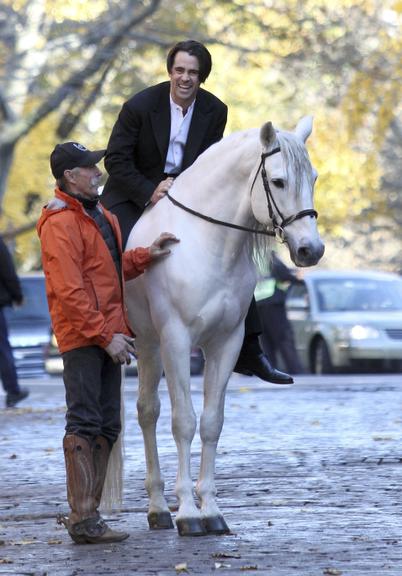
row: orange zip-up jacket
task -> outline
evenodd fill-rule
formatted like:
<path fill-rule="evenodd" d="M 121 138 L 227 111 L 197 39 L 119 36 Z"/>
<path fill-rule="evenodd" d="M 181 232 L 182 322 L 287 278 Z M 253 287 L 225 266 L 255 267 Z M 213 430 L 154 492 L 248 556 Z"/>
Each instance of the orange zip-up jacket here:
<path fill-rule="evenodd" d="M 59 348 L 62 353 L 75 348 L 94 345 L 104 348 L 110 343 L 114 333 L 132 334 L 128 322 L 124 301 L 124 280 L 120 281 L 110 252 L 95 221 L 88 215 L 80 202 L 56 187 L 55 197 L 43 210 L 37 225 L 37 231 L 41 242 L 43 270 L 45 274 L 47 295 L 52 324 Z M 151 260 L 149 248 L 136 248 L 122 253 L 122 275 L 126 281 L 142 274 Z M 120 252 L 122 252 L 121 236 L 117 218 L 105 208 L 101 207 L 115 234 Z"/>

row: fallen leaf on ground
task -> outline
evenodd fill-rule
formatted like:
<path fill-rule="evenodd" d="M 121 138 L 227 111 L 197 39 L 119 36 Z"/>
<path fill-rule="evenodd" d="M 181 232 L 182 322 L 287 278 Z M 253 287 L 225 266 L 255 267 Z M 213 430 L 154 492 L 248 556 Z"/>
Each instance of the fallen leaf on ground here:
<path fill-rule="evenodd" d="M 48 544 L 51 545 L 55 545 L 62 544 L 62 540 L 54 539 L 52 539 L 48 541 Z"/>
<path fill-rule="evenodd" d="M 176 565 L 175 564 L 175 569 L 177 574 L 184 573 L 188 573 L 188 570 L 187 563 L 180 563 Z"/>
<path fill-rule="evenodd" d="M 12 564 L 13 562 L 12 560 L 5 558 L 0 558 L 0 564 Z"/>
<path fill-rule="evenodd" d="M 342 575 L 342 571 L 336 569 L 330 568 L 328 568 L 324 570 L 323 574 L 326 576 L 338 576 Z"/>
<path fill-rule="evenodd" d="M 249 571 L 258 570 L 258 566 L 256 565 L 247 565 L 240 567 L 240 570 L 243 571 Z"/>

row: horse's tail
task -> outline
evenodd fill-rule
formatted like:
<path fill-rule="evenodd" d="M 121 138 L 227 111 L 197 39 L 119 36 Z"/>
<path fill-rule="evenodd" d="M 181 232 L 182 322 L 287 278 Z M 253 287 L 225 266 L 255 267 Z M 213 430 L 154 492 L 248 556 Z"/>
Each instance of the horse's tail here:
<path fill-rule="evenodd" d="M 123 498 L 123 478 L 124 468 L 123 464 L 124 450 L 125 411 L 124 402 L 124 395 L 125 373 L 124 368 L 122 368 L 121 401 L 121 432 L 117 440 L 114 445 L 110 455 L 102 496 L 100 507 L 103 511 L 109 512 L 114 509 L 121 510 Z"/>

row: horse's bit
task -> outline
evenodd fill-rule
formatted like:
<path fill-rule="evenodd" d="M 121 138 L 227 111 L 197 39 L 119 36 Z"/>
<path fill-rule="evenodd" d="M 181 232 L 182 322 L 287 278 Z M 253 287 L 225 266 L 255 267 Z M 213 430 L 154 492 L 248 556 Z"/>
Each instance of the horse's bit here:
<path fill-rule="evenodd" d="M 181 203 L 174 198 L 166 191 L 166 195 L 173 204 L 194 215 L 212 223 L 240 230 L 268 236 L 274 236 L 278 235 L 281 241 L 284 241 L 284 228 L 295 221 L 306 216 L 311 216 L 318 217 L 317 211 L 313 209 L 306 209 L 285 218 L 280 211 L 271 192 L 265 168 L 265 159 L 270 156 L 281 151 L 279 146 L 268 152 L 261 154 L 261 160 L 259 165 L 251 187 L 250 194 L 251 194 L 259 172 L 261 168 L 261 175 L 265 192 L 267 197 L 268 211 L 273 224 L 273 230 L 269 230 L 263 231 L 227 222 L 213 218 L 196 211 Z M 281 220 L 279 225 L 272 206 L 274 206 L 277 214 Z"/>

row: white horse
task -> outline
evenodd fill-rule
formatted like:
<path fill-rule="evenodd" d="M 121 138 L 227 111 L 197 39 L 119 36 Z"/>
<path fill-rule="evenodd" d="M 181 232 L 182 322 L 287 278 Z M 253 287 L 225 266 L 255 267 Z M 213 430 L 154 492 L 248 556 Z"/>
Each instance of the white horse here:
<path fill-rule="evenodd" d="M 170 231 L 180 238 L 180 243 L 172 245 L 172 254 L 146 271 L 143 275 L 127 284 L 127 304 L 130 320 L 136 334 L 139 374 L 138 416 L 144 439 L 147 471 L 145 484 L 149 497 L 148 519 L 150 528 L 173 528 L 170 512 L 164 496 L 164 484 L 158 459 L 156 426 L 160 410 L 158 387 L 163 369 L 166 377 L 172 408 L 172 429 L 178 452 L 176 492 L 179 502 L 176 523 L 180 535 L 222 534 L 230 531 L 216 503 L 216 490 L 214 478 L 216 450 L 223 424 L 225 390 L 243 342 L 245 317 L 251 301 L 256 282 L 256 273 L 253 255 L 257 230 L 261 232 L 272 226 L 288 246 L 291 258 L 297 266 L 310 266 L 317 263 L 325 251 L 316 228 L 316 213 L 313 207 L 313 191 L 316 173 L 312 167 L 304 143 L 312 131 L 312 117 L 305 117 L 298 124 L 294 133 L 274 130 L 270 121 L 259 130 L 254 129 L 232 134 L 211 147 L 198 158 L 196 162 L 176 179 L 168 197 L 146 211 L 131 232 L 127 248 L 148 244 L 162 231 Z M 196 418 L 190 394 L 190 351 L 193 346 L 201 346 L 205 357 L 204 382 L 204 403 L 200 423 L 202 450 L 200 469 L 196 490 L 200 506 L 195 501 L 190 468 L 190 450 L 196 427 Z"/>

